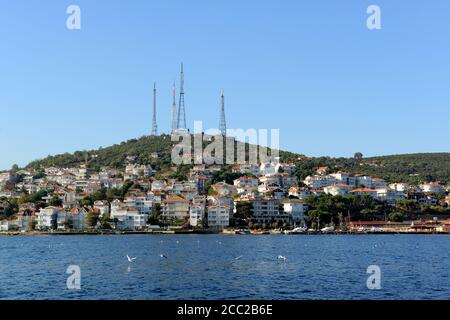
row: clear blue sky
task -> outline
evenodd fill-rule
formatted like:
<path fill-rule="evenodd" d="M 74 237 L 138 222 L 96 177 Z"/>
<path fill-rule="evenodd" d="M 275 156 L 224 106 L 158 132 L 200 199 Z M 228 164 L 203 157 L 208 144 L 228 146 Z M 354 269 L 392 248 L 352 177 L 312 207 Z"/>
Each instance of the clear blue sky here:
<path fill-rule="evenodd" d="M 78 0 L 66 1 L 0 0 L 0 136 L 0 169 L 9 168 L 13 163 L 24 164 L 47 155 L 106 146 L 150 133 L 151 125 L 152 84 L 156 80 L 158 89 L 158 119 L 160 131 L 169 131 L 172 81 L 178 80 L 180 62 L 185 63 L 187 120 L 191 129 L 195 120 L 203 120 L 207 128 L 218 126 L 221 89 L 225 90 L 228 127 L 236 128 L 280 128 L 281 148 L 310 155 L 350 156 L 357 150 L 368 156 L 403 153 L 450 151 L 449 127 L 450 119 L 450 25 L 448 21 L 450 2 L 446 0 L 425 1 L 359 0 L 270 1 L 256 0 L 237 1 L 185 0 L 160 1 Z M 366 28 L 366 9 L 371 4 L 380 5 L 382 12 L 382 30 L 372 32 Z M 66 8 L 71 4 L 80 5 L 82 13 L 81 31 L 66 30 Z"/>

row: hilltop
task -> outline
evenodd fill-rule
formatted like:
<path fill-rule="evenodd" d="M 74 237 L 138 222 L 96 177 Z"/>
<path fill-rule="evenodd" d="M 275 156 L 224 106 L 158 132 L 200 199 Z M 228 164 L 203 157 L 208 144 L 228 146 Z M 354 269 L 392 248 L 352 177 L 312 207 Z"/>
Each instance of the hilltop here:
<path fill-rule="evenodd" d="M 281 161 L 295 163 L 298 168 L 297 176 L 302 179 L 308 175 L 314 174 L 317 168 L 321 166 L 329 167 L 330 172 L 345 171 L 356 174 L 362 174 L 385 179 L 389 181 L 417 183 L 424 181 L 440 181 L 444 183 L 450 183 L 450 153 L 424 153 L 382 156 L 358 159 L 353 158 L 309 157 L 296 153 L 280 151 Z M 131 139 L 118 144 L 96 150 L 80 151 L 52 156 L 31 162 L 27 167 L 37 169 L 45 167 L 74 167 L 85 161 L 87 156 L 89 165 L 92 169 L 97 170 L 102 167 L 122 168 L 127 156 L 137 156 L 137 162 L 141 164 L 150 164 L 160 172 L 169 172 L 173 166 L 171 162 L 171 151 L 176 142 L 172 142 L 169 135 L 145 136 L 138 139 Z"/>

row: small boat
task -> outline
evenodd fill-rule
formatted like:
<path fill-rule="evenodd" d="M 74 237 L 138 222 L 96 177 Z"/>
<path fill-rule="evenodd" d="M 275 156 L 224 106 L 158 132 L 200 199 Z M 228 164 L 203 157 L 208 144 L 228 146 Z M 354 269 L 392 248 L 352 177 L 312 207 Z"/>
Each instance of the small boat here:
<path fill-rule="evenodd" d="M 335 229 L 334 226 L 329 226 L 331 227 L 326 227 L 321 229 L 321 232 L 324 233 L 330 233 L 334 232 Z"/>
<path fill-rule="evenodd" d="M 237 229 L 235 230 L 235 234 L 246 235 L 244 234 L 249 234 L 252 232 L 250 231 L 252 230 L 243 228 L 241 229 Z"/>
<path fill-rule="evenodd" d="M 224 234 L 236 234 L 236 231 L 234 230 L 229 229 L 225 229 L 221 232 Z"/>
<path fill-rule="evenodd" d="M 274 235 L 283 234 L 283 231 L 281 230 L 275 229 L 271 229 L 269 232 L 269 233 Z"/>
<path fill-rule="evenodd" d="M 306 232 L 307 231 L 307 227 L 305 226 L 301 227 L 297 227 L 292 230 L 287 230 L 286 229 L 285 234 L 302 234 Z"/>
<path fill-rule="evenodd" d="M 256 235 L 260 235 L 269 234 L 270 232 L 266 230 L 251 230 L 251 234 Z"/>

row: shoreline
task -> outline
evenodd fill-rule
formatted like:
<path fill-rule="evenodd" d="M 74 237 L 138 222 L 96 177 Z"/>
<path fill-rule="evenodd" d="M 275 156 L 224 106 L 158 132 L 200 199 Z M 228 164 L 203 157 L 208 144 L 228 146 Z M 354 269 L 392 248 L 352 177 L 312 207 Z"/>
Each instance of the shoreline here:
<path fill-rule="evenodd" d="M 163 235 L 215 235 L 238 236 L 246 235 L 257 236 L 265 235 L 266 236 L 310 236 L 325 235 L 329 236 L 344 235 L 353 235 L 357 236 L 368 235 L 450 235 L 450 233 L 444 232 L 408 232 L 404 231 L 394 232 L 350 232 L 352 231 L 322 233 L 323 232 L 308 232 L 291 234 L 277 233 L 266 233 L 262 234 L 258 233 L 255 234 L 251 233 L 234 233 L 214 231 L 198 231 L 184 230 L 182 231 L 111 231 L 83 232 L 35 232 L 37 231 L 29 232 L 0 232 L 0 237 L 5 236 L 77 236 L 81 235 L 88 236 L 101 236 L 128 235 L 148 235 L 152 236 Z"/>

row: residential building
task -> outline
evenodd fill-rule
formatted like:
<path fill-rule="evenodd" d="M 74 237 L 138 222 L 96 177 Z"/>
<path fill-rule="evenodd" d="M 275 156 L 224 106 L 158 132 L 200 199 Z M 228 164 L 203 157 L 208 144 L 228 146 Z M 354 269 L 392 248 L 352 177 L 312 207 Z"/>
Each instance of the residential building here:
<path fill-rule="evenodd" d="M 218 229 L 223 229 L 229 226 L 230 217 L 232 213 L 231 209 L 227 206 L 215 205 L 212 205 L 208 206 L 208 214 L 207 218 L 208 222 L 208 227 Z"/>
<path fill-rule="evenodd" d="M 72 229 L 79 230 L 84 229 L 87 227 L 86 222 L 87 211 L 83 208 L 73 208 L 70 212 L 70 224 L 72 228 Z"/>
<path fill-rule="evenodd" d="M 162 219 L 167 220 L 181 220 L 189 218 L 189 201 L 179 196 L 175 195 L 170 195 L 164 200 L 163 204 L 163 208 Z"/>
<path fill-rule="evenodd" d="M 353 188 L 352 186 L 345 184 L 334 184 L 336 185 L 328 186 L 323 189 L 326 194 L 329 194 L 335 196 L 342 195 L 346 195 L 350 193 L 350 192 Z"/>
<path fill-rule="evenodd" d="M 252 217 L 252 221 L 256 223 L 264 224 L 281 223 L 288 223 L 291 215 L 286 213 L 282 210 L 280 210 L 280 201 L 276 199 L 257 197 L 253 202 Z"/>
<path fill-rule="evenodd" d="M 237 193 L 237 189 L 235 186 L 227 184 L 226 182 L 219 182 L 213 185 L 212 184 L 212 189 L 218 193 L 218 194 L 226 196 L 232 196 L 232 197 Z"/>
<path fill-rule="evenodd" d="M 120 209 L 114 212 L 115 213 L 111 212 L 111 218 L 117 219 L 116 228 L 120 230 L 141 230 L 146 227 L 149 215 L 147 214 L 140 214 L 139 210 L 135 209 L 127 208 L 123 208 L 125 209 Z"/>
<path fill-rule="evenodd" d="M 201 227 L 203 222 L 205 218 L 205 205 L 203 204 L 193 204 L 190 208 L 189 215 L 189 219 L 190 225 L 194 227 Z"/>
<path fill-rule="evenodd" d="M 445 193 L 445 187 L 438 182 L 432 182 L 428 183 L 425 183 L 420 185 L 419 188 L 425 193 Z"/>
<path fill-rule="evenodd" d="M 37 213 L 36 214 L 36 222 L 37 220 L 36 228 L 40 230 L 49 229 L 56 229 L 57 227 L 57 219 L 58 215 L 62 210 L 62 208 L 50 206 L 50 207 L 43 208 Z"/>
<path fill-rule="evenodd" d="M 289 199 L 282 202 L 283 206 L 284 213 L 289 214 L 293 222 L 297 224 L 300 223 L 304 222 L 305 218 L 305 213 L 307 212 L 308 208 L 308 207 L 303 201 L 295 199 Z"/>
<path fill-rule="evenodd" d="M 94 204 L 94 209 L 95 209 L 99 210 L 100 214 L 100 217 L 107 216 L 109 216 L 110 212 L 110 206 L 108 201 L 104 200 L 102 201 L 95 201 Z"/>

